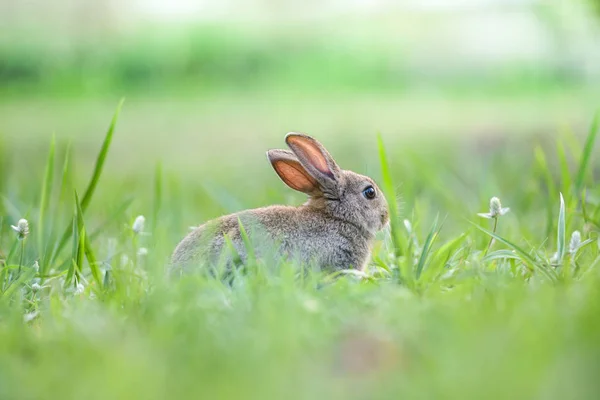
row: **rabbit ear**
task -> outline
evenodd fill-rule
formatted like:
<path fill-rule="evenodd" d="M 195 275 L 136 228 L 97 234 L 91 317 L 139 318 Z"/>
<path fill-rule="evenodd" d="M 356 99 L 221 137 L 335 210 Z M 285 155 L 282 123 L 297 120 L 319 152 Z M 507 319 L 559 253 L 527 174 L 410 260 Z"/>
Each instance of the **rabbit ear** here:
<path fill-rule="evenodd" d="M 310 195 L 320 192 L 319 186 L 317 182 L 306 170 L 299 161 L 297 157 L 291 151 L 283 150 L 268 150 L 267 156 L 273 167 L 278 175 L 286 185 L 295 190 L 303 192 Z"/>
<path fill-rule="evenodd" d="M 337 187 L 337 183 L 340 171 L 339 167 L 327 150 L 316 140 L 304 134 L 291 132 L 286 135 L 285 140 L 288 145 L 297 157 L 300 162 L 312 176 L 324 187 L 330 189 Z"/>

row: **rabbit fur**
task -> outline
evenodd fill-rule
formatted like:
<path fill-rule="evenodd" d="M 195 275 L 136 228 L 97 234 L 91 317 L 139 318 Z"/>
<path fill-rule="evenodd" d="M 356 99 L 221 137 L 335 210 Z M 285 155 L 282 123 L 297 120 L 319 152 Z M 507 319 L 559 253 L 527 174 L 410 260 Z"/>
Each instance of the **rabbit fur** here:
<path fill-rule="evenodd" d="M 178 244 L 171 258 L 171 267 L 182 271 L 206 262 L 212 264 L 220 260 L 230 268 L 235 254 L 242 263 L 248 255 L 244 237 L 240 229 L 240 222 L 254 246 L 264 245 L 263 249 L 276 248 L 276 254 L 292 257 L 303 263 L 311 263 L 324 271 L 334 271 L 351 268 L 362 270 L 368 261 L 375 236 L 388 222 L 389 216 L 387 202 L 381 191 L 371 178 L 340 168 L 325 148 L 317 140 L 305 134 L 292 132 L 285 135 L 285 142 L 292 151 L 276 149 L 267 151 L 267 157 L 281 180 L 294 190 L 301 191 L 309 196 L 308 200 L 298 207 L 277 205 L 233 213 L 205 223 L 194 230 Z M 233 244 L 234 252 L 227 254 Z"/>

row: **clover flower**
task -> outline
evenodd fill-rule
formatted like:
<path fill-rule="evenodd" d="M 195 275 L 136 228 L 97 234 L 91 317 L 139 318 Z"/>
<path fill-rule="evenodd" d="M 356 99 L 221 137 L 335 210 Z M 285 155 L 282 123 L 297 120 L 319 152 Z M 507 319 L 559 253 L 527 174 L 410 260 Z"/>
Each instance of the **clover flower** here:
<path fill-rule="evenodd" d="M 569 247 L 569 252 L 572 256 L 573 255 L 578 251 L 581 246 L 581 233 L 578 231 L 574 231 L 572 234 Z"/>
<path fill-rule="evenodd" d="M 85 289 L 85 286 L 81 283 L 77 283 L 75 292 L 74 293 L 75 295 L 79 295 L 84 293 Z"/>
<path fill-rule="evenodd" d="M 11 228 L 17 233 L 19 241 L 20 240 L 22 240 L 26 238 L 29 234 L 29 224 L 27 220 L 25 219 L 20 219 L 17 224 L 16 226 L 11 224 Z"/>
<path fill-rule="evenodd" d="M 478 213 L 479 216 L 484 218 L 491 219 L 497 219 L 498 217 L 506 215 L 510 210 L 510 208 L 503 208 L 500 201 L 499 197 L 492 197 L 490 200 L 490 208 L 488 213 Z"/>
<path fill-rule="evenodd" d="M 143 233 L 144 228 L 145 224 L 145 218 L 143 215 L 139 215 L 135 220 L 133 224 L 132 229 L 135 234 L 139 234 Z"/>
<path fill-rule="evenodd" d="M 492 197 L 490 200 L 489 213 L 478 213 L 479 216 L 488 219 L 494 220 L 494 224 L 492 233 L 495 234 L 497 230 L 499 217 L 506 214 L 511 210 L 508 208 L 503 208 L 499 198 L 497 197 Z M 494 237 L 492 236 L 486 249 L 484 253 L 484 257 L 488 253 L 491 248 L 494 242 Z"/>

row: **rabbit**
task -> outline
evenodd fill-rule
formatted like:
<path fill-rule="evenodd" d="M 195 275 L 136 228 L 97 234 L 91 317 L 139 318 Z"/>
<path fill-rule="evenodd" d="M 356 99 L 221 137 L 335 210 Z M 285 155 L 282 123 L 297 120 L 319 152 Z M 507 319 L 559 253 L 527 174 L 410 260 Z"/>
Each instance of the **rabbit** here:
<path fill-rule="evenodd" d="M 200 262 L 215 262 L 232 244 L 236 251 L 238 259 L 244 261 L 247 256 L 247 248 L 243 238 L 256 235 L 266 239 L 267 243 L 278 244 L 276 254 L 295 258 L 302 263 L 310 263 L 323 271 L 333 272 L 345 269 L 365 270 L 376 234 L 388 224 L 389 214 L 387 202 L 382 192 L 371 178 L 340 168 L 326 149 L 315 139 L 303 133 L 290 132 L 285 137 L 285 142 L 291 150 L 274 149 L 267 151 L 267 157 L 278 176 L 287 186 L 310 196 L 305 203 L 297 207 L 276 205 L 244 211 L 220 217 L 196 228 L 178 244 L 171 258 L 171 268 L 184 270 Z M 234 255 L 226 255 L 224 261 L 231 267 Z M 240 229 L 239 220 L 247 234 L 243 235 Z"/>

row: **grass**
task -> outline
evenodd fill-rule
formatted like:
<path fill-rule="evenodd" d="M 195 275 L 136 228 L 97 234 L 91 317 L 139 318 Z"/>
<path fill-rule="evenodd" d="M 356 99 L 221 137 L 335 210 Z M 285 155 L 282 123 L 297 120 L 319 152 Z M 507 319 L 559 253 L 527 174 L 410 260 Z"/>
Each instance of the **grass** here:
<path fill-rule="evenodd" d="M 31 29 L 9 29 L 9 35 L 0 39 L 0 93 L 5 97 L 41 95 L 68 97 L 108 95 L 119 95 L 124 88 L 129 93 L 187 93 L 192 96 L 200 92 L 212 92 L 286 88 L 290 90 L 325 90 L 342 93 L 370 90 L 394 92 L 410 89 L 415 82 L 429 81 L 452 91 L 460 90 L 508 93 L 541 90 L 551 92 L 589 85 L 584 79 L 551 57 L 533 61 L 516 58 L 494 66 L 478 65 L 482 56 L 471 56 L 471 60 L 457 60 L 453 53 L 446 55 L 445 26 L 443 21 L 424 19 L 406 14 L 360 23 L 356 20 L 328 19 L 315 24 L 300 23 L 284 24 L 280 27 L 269 23 L 249 24 L 245 23 L 205 24 L 196 27 L 184 26 L 148 26 L 128 33 L 100 32 L 95 36 L 64 34 L 54 30 L 45 34 L 32 35 Z M 466 46 L 460 40 L 454 39 L 452 47 Z M 423 64 L 422 57 L 436 61 Z M 353 34 L 344 34 L 351 25 Z"/>
<path fill-rule="evenodd" d="M 81 142 L 48 141 L 46 158 L 15 151 L 11 140 L 0 147 L 0 341 L 0 398 L 351 398 L 594 398 L 598 390 L 600 316 L 600 191 L 595 179 L 598 173 L 596 123 L 586 132 L 567 129 L 535 139 L 514 137 L 480 149 L 452 139 L 442 145 L 409 149 L 382 132 L 377 156 L 376 139 L 366 147 L 353 136 L 332 135 L 321 139 L 342 163 L 378 179 L 392 205 L 391 235 L 380 235 L 367 273 L 332 276 L 316 272 L 299 275 L 297 266 L 280 261 L 251 260 L 231 284 L 200 273 L 173 280 L 167 279 L 163 269 L 172 249 L 190 226 L 225 212 L 272 203 L 298 203 L 303 197 L 288 194 L 271 171 L 247 161 L 245 182 L 237 181 L 229 157 L 197 161 L 209 173 L 194 181 L 174 173 L 170 159 L 148 165 L 141 171 L 121 170 L 108 152 L 121 133 L 116 114 L 94 157 L 80 155 Z M 486 212 L 493 195 L 512 211 L 491 221 L 477 216 Z M 29 219 L 31 234 L 21 242 L 10 228 L 20 217 Z M 138 214 L 147 217 L 144 229 L 132 228 Z M 248 154 L 263 154 L 263 150 L 247 147 Z M 574 231 L 582 232 L 580 241 L 570 240 Z"/>

